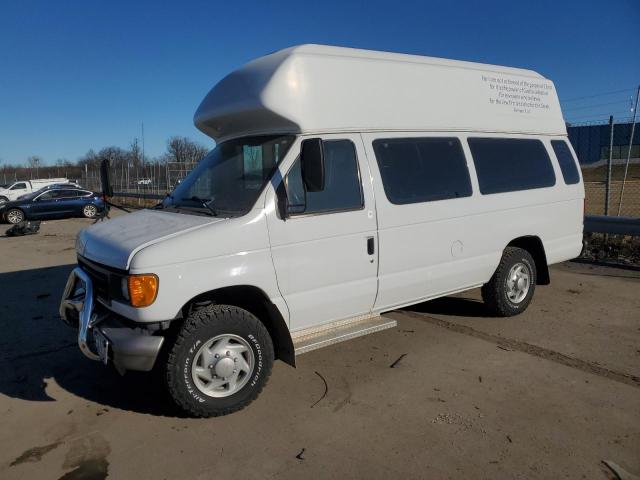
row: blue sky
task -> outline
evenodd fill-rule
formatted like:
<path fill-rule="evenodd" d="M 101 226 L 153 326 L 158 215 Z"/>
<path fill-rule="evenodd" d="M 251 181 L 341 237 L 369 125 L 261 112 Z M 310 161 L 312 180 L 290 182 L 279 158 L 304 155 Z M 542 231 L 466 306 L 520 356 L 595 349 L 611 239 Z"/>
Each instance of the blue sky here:
<path fill-rule="evenodd" d="M 89 149 L 113 145 L 127 147 L 134 137 L 140 137 L 140 125 L 144 120 L 146 152 L 150 157 L 163 153 L 169 135 L 186 135 L 206 145 L 214 144 L 193 126 L 192 115 L 205 93 L 230 70 L 258 56 L 299 43 L 319 43 L 418 54 L 531 68 L 554 80 L 565 108 L 565 118 L 581 121 L 605 117 L 610 113 L 628 117 L 628 102 L 640 80 L 640 0 L 580 1 L 444 1 L 440 2 L 368 1 L 261 2 L 221 1 L 62 1 L 5 0 L 0 8 L 0 158 L 6 163 L 24 162 L 29 155 L 39 155 L 49 164 L 60 158 L 75 160 Z"/>

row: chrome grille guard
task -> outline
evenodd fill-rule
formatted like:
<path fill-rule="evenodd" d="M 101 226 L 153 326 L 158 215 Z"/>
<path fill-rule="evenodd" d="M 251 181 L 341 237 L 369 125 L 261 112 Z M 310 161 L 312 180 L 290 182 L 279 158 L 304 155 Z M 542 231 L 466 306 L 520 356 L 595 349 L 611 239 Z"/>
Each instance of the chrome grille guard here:
<path fill-rule="evenodd" d="M 100 356 L 93 352 L 89 346 L 88 341 L 89 332 L 101 319 L 93 311 L 94 307 L 93 286 L 90 278 L 81 268 L 75 267 L 69 276 L 61 301 L 59 311 L 61 318 L 70 325 L 71 321 L 67 316 L 68 309 L 77 311 L 79 316 L 78 343 L 80 349 L 85 356 L 93 360 L 100 360 Z M 83 292 L 77 293 L 76 287 L 78 282 L 83 284 Z"/>

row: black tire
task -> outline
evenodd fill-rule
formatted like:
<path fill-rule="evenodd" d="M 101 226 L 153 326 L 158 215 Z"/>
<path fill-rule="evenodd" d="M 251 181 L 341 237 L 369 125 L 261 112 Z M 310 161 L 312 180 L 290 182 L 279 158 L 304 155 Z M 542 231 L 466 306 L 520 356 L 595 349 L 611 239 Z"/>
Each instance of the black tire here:
<path fill-rule="evenodd" d="M 535 262 L 531 255 L 525 250 L 515 247 L 507 247 L 504 251 L 500 262 L 495 272 L 489 282 L 482 287 L 482 297 L 487 308 L 495 315 L 505 317 L 513 316 L 523 312 L 528 306 L 533 296 L 535 289 L 537 277 Z M 511 270 L 518 264 L 524 265 L 528 271 L 529 275 L 529 286 L 525 296 L 519 301 L 515 302 L 509 298 L 507 281 Z"/>
<path fill-rule="evenodd" d="M 274 353 L 272 341 L 266 328 L 252 313 L 238 307 L 225 305 L 211 305 L 192 312 L 185 321 L 177 335 L 174 343 L 168 350 L 165 378 L 169 393 L 178 406 L 188 414 L 197 417 L 211 417 L 229 414 L 242 409 L 255 400 L 267 382 L 271 372 L 274 360 Z M 212 397 L 203 392 L 196 384 L 192 375 L 192 367 L 203 344 L 220 335 L 233 335 L 241 338 L 249 345 L 253 354 L 253 367 L 244 385 L 231 395 L 222 397 Z"/>
<path fill-rule="evenodd" d="M 23 211 L 17 208 L 12 208 L 6 211 L 4 216 L 7 222 L 11 224 L 18 224 L 27 219 Z"/>

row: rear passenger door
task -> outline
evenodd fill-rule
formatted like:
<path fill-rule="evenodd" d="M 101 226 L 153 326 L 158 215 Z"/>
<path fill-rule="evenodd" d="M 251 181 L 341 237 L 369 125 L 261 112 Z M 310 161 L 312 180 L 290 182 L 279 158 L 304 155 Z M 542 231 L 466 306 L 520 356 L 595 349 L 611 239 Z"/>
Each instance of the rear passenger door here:
<path fill-rule="evenodd" d="M 302 181 L 299 156 L 300 144 L 295 145 L 280 168 L 283 181 L 273 194 L 282 201 L 285 195 L 288 205 L 284 215 L 272 209 L 268 215 L 268 225 L 273 259 L 280 291 L 290 311 L 290 329 L 294 331 L 369 313 L 373 306 L 377 290 L 377 255 L 376 222 L 369 170 L 360 136 L 351 134 L 322 135 L 325 164 L 325 190 L 318 192 L 306 192 Z"/>
<path fill-rule="evenodd" d="M 80 199 L 79 198 L 79 190 L 67 189 L 69 190 L 58 190 L 58 195 L 56 199 L 55 210 L 55 217 L 68 217 L 76 214 L 79 210 Z"/>
<path fill-rule="evenodd" d="M 372 168 L 379 228 L 379 290 L 375 306 L 375 310 L 386 310 L 477 284 L 480 273 L 478 258 L 472 255 L 474 231 L 468 219 L 476 202 L 470 166 L 461 139 L 455 134 L 425 134 L 388 132 L 384 133 L 366 134 L 364 138 Z"/>

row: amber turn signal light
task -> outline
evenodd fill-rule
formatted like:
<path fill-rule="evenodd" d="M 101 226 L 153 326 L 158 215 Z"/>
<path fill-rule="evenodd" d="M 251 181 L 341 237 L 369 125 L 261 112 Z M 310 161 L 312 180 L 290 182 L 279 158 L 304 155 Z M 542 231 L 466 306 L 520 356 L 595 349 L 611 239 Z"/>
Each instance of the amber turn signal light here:
<path fill-rule="evenodd" d="M 128 277 L 128 283 L 129 299 L 132 306 L 137 307 L 145 307 L 151 305 L 156 299 L 158 288 L 158 276 L 151 274 L 144 274 L 142 275 L 132 275 Z"/>

